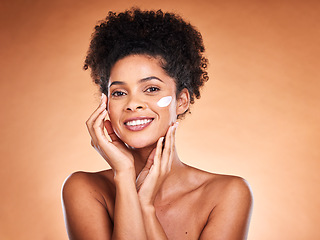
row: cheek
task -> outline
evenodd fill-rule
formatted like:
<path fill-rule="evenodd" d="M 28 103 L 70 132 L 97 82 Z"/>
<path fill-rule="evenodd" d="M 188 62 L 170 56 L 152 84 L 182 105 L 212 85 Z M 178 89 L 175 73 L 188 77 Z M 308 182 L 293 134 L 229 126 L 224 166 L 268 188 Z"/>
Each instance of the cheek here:
<path fill-rule="evenodd" d="M 163 107 L 168 107 L 170 104 L 172 100 L 172 96 L 165 96 L 167 97 L 163 97 L 158 101 L 157 102 L 157 106 L 160 107 L 165 108 Z"/>
<path fill-rule="evenodd" d="M 115 131 L 117 132 L 117 127 L 118 129 L 117 124 L 120 116 L 119 115 L 119 106 L 117 106 L 117 104 L 112 103 L 108 103 L 108 115 L 112 125 Z"/>
<path fill-rule="evenodd" d="M 167 120 L 169 124 L 176 119 L 176 103 L 175 99 L 171 96 L 166 96 L 151 102 L 149 102 L 149 107 L 159 114 L 159 117 L 163 120 Z"/>
<path fill-rule="evenodd" d="M 113 110 L 115 109 L 112 103 L 108 102 L 107 109 L 109 117 L 110 120 L 112 120 L 113 116 L 117 113 Z"/>

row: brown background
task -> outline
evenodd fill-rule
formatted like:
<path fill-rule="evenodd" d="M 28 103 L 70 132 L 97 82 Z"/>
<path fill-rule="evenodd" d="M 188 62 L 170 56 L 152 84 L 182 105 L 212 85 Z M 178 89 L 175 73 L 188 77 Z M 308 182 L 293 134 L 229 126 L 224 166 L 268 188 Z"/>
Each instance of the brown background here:
<path fill-rule="evenodd" d="M 210 80 L 204 89 L 202 98 L 195 104 L 190 115 L 180 124 L 177 139 L 181 159 L 187 163 L 212 172 L 240 175 L 250 181 L 255 201 L 249 236 L 249 240 L 291 239 L 320 239 L 320 195 L 319 191 L 320 169 L 320 76 L 319 72 L 320 6 L 319 1 L 217 1 L 163 0 L 155 2 L 139 0 L 133 2 L 120 0 L 116 1 L 83 1 L 79 0 L 57 1 L 30 0 L 24 1 L 15 0 L 0 2 L 1 33 L 1 119 L 0 239 L 66 239 L 60 199 L 60 192 L 64 179 L 71 173 L 78 170 L 96 171 L 109 167 L 90 146 L 90 139 L 85 127 L 86 120 L 98 103 L 99 97 L 97 89 L 91 82 L 88 72 L 82 71 L 82 65 L 89 42 L 90 35 L 97 20 L 102 19 L 109 10 L 123 10 L 135 5 L 145 9 L 162 9 L 179 13 L 202 31 L 210 64 Z"/>

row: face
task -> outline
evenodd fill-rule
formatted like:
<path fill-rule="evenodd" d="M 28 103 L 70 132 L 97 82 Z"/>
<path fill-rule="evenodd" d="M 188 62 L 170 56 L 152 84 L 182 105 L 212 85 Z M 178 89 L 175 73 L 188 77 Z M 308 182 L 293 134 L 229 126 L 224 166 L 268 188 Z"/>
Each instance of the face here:
<path fill-rule="evenodd" d="M 141 148 L 149 146 L 155 143 L 160 137 L 165 135 L 168 128 L 171 124 L 177 120 L 177 115 L 182 113 L 186 110 L 188 106 L 182 106 L 182 102 L 188 101 L 188 99 L 181 101 L 180 97 L 176 99 L 176 85 L 174 80 L 167 75 L 160 65 L 159 59 L 145 55 L 130 55 L 116 62 L 111 70 L 108 89 L 108 111 L 111 122 L 115 132 L 121 140 L 130 146 L 136 148 Z M 187 91 L 183 91 L 181 96 L 188 95 Z"/>

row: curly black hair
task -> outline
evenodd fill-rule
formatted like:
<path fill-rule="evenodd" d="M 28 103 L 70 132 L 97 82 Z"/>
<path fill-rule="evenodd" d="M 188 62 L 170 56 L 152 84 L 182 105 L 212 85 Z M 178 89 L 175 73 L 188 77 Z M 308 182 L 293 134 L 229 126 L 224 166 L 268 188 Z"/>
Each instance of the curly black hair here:
<path fill-rule="evenodd" d="M 208 61 L 203 54 L 205 50 L 201 34 L 189 23 L 187 23 L 179 16 L 173 13 L 165 13 L 160 10 L 156 11 L 143 11 L 137 8 L 133 8 L 122 13 L 109 12 L 107 17 L 96 25 L 85 61 L 84 68 L 86 71 L 90 66 L 92 79 L 96 84 L 100 85 L 101 92 L 107 94 L 108 90 L 108 82 L 111 69 L 117 61 L 129 55 L 138 54 L 146 54 L 155 57 L 160 57 L 162 67 L 170 77 L 176 80 L 177 96 L 183 88 L 187 88 L 190 94 L 190 103 L 194 104 L 194 97 L 200 98 L 200 89 L 208 79 L 208 75 L 206 70 Z"/>

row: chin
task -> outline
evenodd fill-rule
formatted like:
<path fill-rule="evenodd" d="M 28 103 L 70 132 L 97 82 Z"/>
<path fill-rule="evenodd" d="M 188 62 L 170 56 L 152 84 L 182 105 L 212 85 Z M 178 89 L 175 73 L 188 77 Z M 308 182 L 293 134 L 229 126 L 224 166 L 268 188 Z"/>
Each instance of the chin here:
<path fill-rule="evenodd" d="M 168 128 L 168 126 L 166 126 L 162 127 L 162 130 L 163 131 L 159 131 L 159 128 L 161 128 L 159 125 L 158 129 L 151 129 L 147 129 L 140 131 L 116 131 L 119 129 L 114 129 L 118 137 L 128 146 L 132 148 L 139 149 L 145 148 L 153 146 L 156 147 L 157 141 L 158 143 L 159 138 L 165 136 Z"/>
<path fill-rule="evenodd" d="M 148 147 L 153 146 L 155 147 L 157 143 L 158 139 L 149 139 L 143 138 L 145 139 L 137 138 L 135 139 L 122 139 L 123 142 L 128 146 L 132 148 L 139 149 L 145 148 Z"/>

